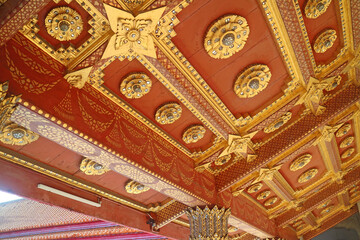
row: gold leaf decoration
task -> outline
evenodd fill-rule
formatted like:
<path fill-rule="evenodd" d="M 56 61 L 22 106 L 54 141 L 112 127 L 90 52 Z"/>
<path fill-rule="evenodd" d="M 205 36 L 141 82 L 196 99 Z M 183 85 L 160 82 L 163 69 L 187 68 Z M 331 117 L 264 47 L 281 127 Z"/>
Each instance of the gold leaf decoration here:
<path fill-rule="evenodd" d="M 282 116 L 270 124 L 270 125 L 263 129 L 265 133 L 270 133 L 275 131 L 281 127 L 291 119 L 292 115 L 292 113 L 290 112 L 288 112 Z"/>
<path fill-rule="evenodd" d="M 109 169 L 104 167 L 104 166 L 98 163 L 87 158 L 84 158 L 81 162 L 80 166 L 80 170 L 86 174 L 87 175 L 101 175 L 109 171 Z"/>
<path fill-rule="evenodd" d="M 225 164 L 231 160 L 231 154 L 223 156 L 217 158 L 215 161 L 215 165 L 220 166 Z"/>
<path fill-rule="evenodd" d="M 296 171 L 303 168 L 304 167 L 311 161 L 312 157 L 312 155 L 310 154 L 306 154 L 304 155 L 303 155 L 298 158 L 291 163 L 290 168 L 291 171 Z"/>
<path fill-rule="evenodd" d="M 0 141 L 6 144 L 17 145 L 25 145 L 31 143 L 35 141 L 39 138 L 39 135 L 17 124 L 12 122 L 8 122 L 5 126 L 0 133 Z"/>
<path fill-rule="evenodd" d="M 81 17 L 79 13 L 73 9 L 69 7 L 58 7 L 51 10 L 48 14 L 45 19 L 45 26 L 47 31 L 49 35 L 60 41 L 68 41 L 76 39 L 81 33 L 83 29 L 83 22 Z"/>
<path fill-rule="evenodd" d="M 269 196 L 271 192 L 267 190 L 268 191 L 264 191 L 258 194 L 257 199 L 257 200 L 261 200 L 265 199 Z"/>
<path fill-rule="evenodd" d="M 247 192 L 250 193 L 254 193 L 259 191 L 263 186 L 263 184 L 259 182 L 259 183 L 254 184 L 248 188 Z"/>
<path fill-rule="evenodd" d="M 271 77 L 271 73 L 269 67 L 263 64 L 256 64 L 258 65 L 253 65 L 248 67 L 242 72 L 240 74 L 236 80 L 234 86 L 234 90 L 238 97 L 242 98 L 246 98 L 253 97 L 259 93 L 266 88 L 269 82 Z"/>
<path fill-rule="evenodd" d="M 269 199 L 265 202 L 264 206 L 265 205 L 266 206 L 270 206 L 277 202 L 278 200 L 278 198 L 277 197 L 273 197 Z"/>
<path fill-rule="evenodd" d="M 163 124 L 171 124 L 181 117 L 182 109 L 180 105 L 176 103 L 168 103 L 158 108 L 155 115 L 155 119 L 158 123 Z"/>
<path fill-rule="evenodd" d="M 126 192 L 130 193 L 131 194 L 138 194 L 143 193 L 149 190 L 150 190 L 150 188 L 139 183 L 134 181 L 130 181 L 126 183 L 125 188 Z"/>
<path fill-rule="evenodd" d="M 340 148 L 345 148 L 351 145 L 354 140 L 354 137 L 352 136 L 350 136 L 346 138 L 340 143 Z"/>
<path fill-rule="evenodd" d="M 250 31 L 249 27 L 245 18 L 237 15 L 228 15 L 224 16 L 216 21 L 209 27 L 204 40 L 204 46 L 208 54 L 213 58 L 219 59 L 217 58 L 223 59 L 228 58 L 243 48 L 249 35 Z"/>
<path fill-rule="evenodd" d="M 195 143 L 204 137 L 205 131 L 206 131 L 204 127 L 200 125 L 196 125 L 189 127 L 183 134 L 183 138 L 184 142 L 188 144 L 191 143 Z"/>
<path fill-rule="evenodd" d="M 315 177 L 318 172 L 318 169 L 314 168 L 312 169 L 310 169 L 303 173 L 302 173 L 298 179 L 299 184 L 300 183 L 304 183 L 307 182 L 313 178 Z"/>
<path fill-rule="evenodd" d="M 319 213 L 322 215 L 324 215 L 330 213 L 331 211 L 334 207 L 333 205 L 331 206 L 330 206 L 324 209 Z"/>
<path fill-rule="evenodd" d="M 345 159 L 351 156 L 355 151 L 355 149 L 354 148 L 350 148 L 346 150 L 341 156 L 342 159 Z"/>
<path fill-rule="evenodd" d="M 327 51 L 328 49 L 332 47 L 334 43 L 337 38 L 336 31 L 332 29 L 328 29 L 328 30 L 323 31 L 316 39 L 313 46 L 315 52 L 318 53 L 323 53 Z"/>
<path fill-rule="evenodd" d="M 339 128 L 339 129 L 336 133 L 336 137 L 341 137 L 347 134 L 351 128 L 351 124 L 348 123 L 346 124 Z"/>
<path fill-rule="evenodd" d="M 325 13 L 331 2 L 331 0 L 308 0 L 308 1 L 305 7 L 305 14 L 307 18 L 313 19 L 317 18 L 324 13 Z"/>
<path fill-rule="evenodd" d="M 325 89 L 326 91 L 330 91 L 334 90 L 337 86 L 339 86 L 342 79 L 342 78 L 339 74 L 339 76 L 334 77 L 332 80 Z"/>
<path fill-rule="evenodd" d="M 132 99 L 136 98 L 140 98 L 149 92 L 150 92 L 151 86 L 152 86 L 152 82 L 148 76 L 144 73 L 133 73 L 125 77 L 121 84 L 120 89 L 121 93 L 126 97 Z"/>

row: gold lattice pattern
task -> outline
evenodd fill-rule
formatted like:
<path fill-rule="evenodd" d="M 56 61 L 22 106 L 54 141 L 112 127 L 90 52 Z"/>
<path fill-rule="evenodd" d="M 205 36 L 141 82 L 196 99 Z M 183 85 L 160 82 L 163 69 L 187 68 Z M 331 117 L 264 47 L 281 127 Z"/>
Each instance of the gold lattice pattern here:
<path fill-rule="evenodd" d="M 290 170 L 292 171 L 296 171 L 303 168 L 304 167 L 311 161 L 312 157 L 312 155 L 310 154 L 305 154 L 301 156 L 292 162 L 290 166 Z"/>
<path fill-rule="evenodd" d="M 152 86 L 152 82 L 148 76 L 144 73 L 133 73 L 124 78 L 124 79 L 121 84 L 120 89 L 122 94 L 128 98 L 132 99 L 135 98 L 140 98 L 149 92 L 150 92 L 151 86 Z"/>
<path fill-rule="evenodd" d="M 98 163 L 87 158 L 84 158 L 81 162 L 80 166 L 80 170 L 86 174 L 87 175 L 101 175 L 110 170 L 106 168 L 102 165 Z"/>
<path fill-rule="evenodd" d="M 205 128 L 203 126 L 199 125 L 195 125 L 190 127 L 183 133 L 183 138 L 184 142 L 188 144 L 191 143 L 195 143 L 204 137 L 205 132 Z"/>
<path fill-rule="evenodd" d="M 288 112 L 273 122 L 268 126 L 265 129 L 264 127 L 264 132 L 266 133 L 270 133 L 275 131 L 277 130 L 285 124 L 291 119 L 292 115 L 292 113 L 290 112 Z"/>
<path fill-rule="evenodd" d="M 318 53 L 323 53 L 327 51 L 328 49 L 332 47 L 334 43 L 337 38 L 336 31 L 332 29 L 328 29 L 328 30 L 323 31 L 316 39 L 313 47 L 315 52 Z"/>
<path fill-rule="evenodd" d="M 143 193 L 149 190 L 150 190 L 150 188 L 139 183 L 135 181 L 128 181 L 125 186 L 126 193 L 127 192 L 131 194 L 138 194 Z"/>
<path fill-rule="evenodd" d="M 331 2 L 331 0 L 308 0 L 308 1 L 305 7 L 305 14 L 307 18 L 314 19 L 325 13 Z"/>
<path fill-rule="evenodd" d="M 238 77 L 235 82 L 234 86 L 234 90 L 238 97 L 242 98 L 246 98 L 253 97 L 265 89 L 270 81 L 271 75 L 270 69 L 265 65 L 261 64 L 257 64 L 246 68 Z"/>
<path fill-rule="evenodd" d="M 227 15 L 214 22 L 209 28 L 206 34 L 204 41 L 204 46 L 209 55 L 214 58 L 219 58 L 221 59 L 228 58 L 243 48 L 249 35 L 250 30 L 248 25 L 246 19 L 240 16 L 236 15 Z"/>
<path fill-rule="evenodd" d="M 8 144 L 15 145 L 25 145 L 31 143 L 35 141 L 39 138 L 39 135 L 15 123 L 9 122 L 5 126 L 0 133 L 0 138 L 1 142 Z"/>
<path fill-rule="evenodd" d="M 307 182 L 313 178 L 315 177 L 318 172 L 318 169 L 314 168 L 312 169 L 310 169 L 303 173 L 299 176 L 298 181 L 299 183 L 303 183 Z"/>
<path fill-rule="evenodd" d="M 168 103 L 157 109 L 155 116 L 156 121 L 160 123 L 161 124 L 171 124 L 181 117 L 182 109 L 180 105 L 176 103 Z"/>

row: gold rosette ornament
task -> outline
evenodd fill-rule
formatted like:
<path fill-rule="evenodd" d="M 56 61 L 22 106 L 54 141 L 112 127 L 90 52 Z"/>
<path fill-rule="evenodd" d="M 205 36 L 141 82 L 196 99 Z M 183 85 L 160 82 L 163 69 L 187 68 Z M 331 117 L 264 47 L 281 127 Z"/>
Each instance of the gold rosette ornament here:
<path fill-rule="evenodd" d="M 350 148 L 346 150 L 341 156 L 342 159 L 345 159 L 351 156 L 355 151 L 355 149 L 354 148 Z"/>
<path fill-rule="evenodd" d="M 273 197 L 269 199 L 265 202 L 265 206 L 270 206 L 274 204 L 278 201 L 278 198 L 277 197 Z"/>
<path fill-rule="evenodd" d="M 182 110 L 180 105 L 176 103 L 169 103 L 160 107 L 156 112 L 155 117 L 156 121 L 163 125 L 166 124 L 171 124 L 181 117 Z"/>
<path fill-rule="evenodd" d="M 331 0 L 308 0 L 308 1 L 305 7 L 305 13 L 306 17 L 311 19 L 315 19 L 324 13 L 325 13 L 331 2 Z"/>
<path fill-rule="evenodd" d="M 128 75 L 122 82 L 120 88 L 121 93 L 128 98 L 132 99 L 136 98 L 140 98 L 149 92 L 151 88 L 152 84 L 152 83 L 149 77 L 144 73 L 135 73 Z"/>
<path fill-rule="evenodd" d="M 183 138 L 184 142 L 188 144 L 193 143 L 195 143 L 204 137 L 205 131 L 206 131 L 204 127 L 200 125 L 196 125 L 189 127 L 183 134 Z"/>
<path fill-rule="evenodd" d="M 130 181 L 126 183 L 125 188 L 126 192 L 127 192 L 131 194 L 138 194 L 143 193 L 149 190 L 150 190 L 150 188 L 139 183 L 135 181 Z"/>
<path fill-rule="evenodd" d="M 305 154 L 301 156 L 292 162 L 290 166 L 290 170 L 292 171 L 296 171 L 303 168 L 304 167 L 311 161 L 312 157 L 312 155 L 310 154 Z"/>
<path fill-rule="evenodd" d="M 352 136 L 350 136 L 346 138 L 340 143 L 340 148 L 345 148 L 351 145 L 354 140 L 354 137 Z"/>
<path fill-rule="evenodd" d="M 206 34 L 204 41 L 204 46 L 208 54 L 213 58 L 219 59 L 217 58 L 223 59 L 228 58 L 243 48 L 249 35 L 250 30 L 248 25 L 246 19 L 240 16 L 236 15 L 227 15 L 214 22 L 209 28 Z"/>
<path fill-rule="evenodd" d="M 109 169 L 104 167 L 104 166 L 98 163 L 87 158 L 84 158 L 81 163 L 80 166 L 80 170 L 83 172 L 87 175 L 101 175 L 109 171 Z"/>
<path fill-rule="evenodd" d="M 35 141 L 39 138 L 39 135 L 15 123 L 9 122 L 5 126 L 0 133 L 1 139 L 0 137 L 1 142 L 6 143 L 4 144 L 19 145 L 25 145 L 31 143 Z"/>
<path fill-rule="evenodd" d="M 288 112 L 270 124 L 268 127 L 264 128 L 264 132 L 266 133 L 270 133 L 275 131 L 277 130 L 290 120 L 292 116 L 292 113 L 290 112 Z"/>
<path fill-rule="evenodd" d="M 272 192 L 268 191 L 264 191 L 260 193 L 259 194 L 257 197 L 258 200 L 262 200 L 267 198 L 270 194 Z"/>
<path fill-rule="evenodd" d="M 318 172 L 318 169 L 314 168 L 312 169 L 311 169 L 301 174 L 299 178 L 298 177 L 298 182 L 300 183 L 304 183 L 309 181 L 310 180 L 315 177 Z"/>
<path fill-rule="evenodd" d="M 339 128 L 339 129 L 336 133 L 336 137 L 341 137 L 345 135 L 349 132 L 351 128 L 351 124 L 348 123 L 346 124 Z"/>
<path fill-rule="evenodd" d="M 247 193 L 254 193 L 259 191 L 263 186 L 263 184 L 261 183 L 257 183 L 249 187 L 247 191 L 249 192 Z"/>
<path fill-rule="evenodd" d="M 332 47 L 337 37 L 336 32 L 336 31 L 332 29 L 328 29 L 328 30 L 323 31 L 316 39 L 313 47 L 315 52 L 318 53 L 323 53 L 327 51 L 328 49 Z"/>

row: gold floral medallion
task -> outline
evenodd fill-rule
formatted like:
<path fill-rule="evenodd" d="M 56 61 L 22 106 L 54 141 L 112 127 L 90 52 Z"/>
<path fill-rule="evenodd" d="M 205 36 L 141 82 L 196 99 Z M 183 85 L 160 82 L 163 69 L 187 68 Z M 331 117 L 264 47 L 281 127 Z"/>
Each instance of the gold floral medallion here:
<path fill-rule="evenodd" d="M 312 155 L 310 154 L 305 154 L 301 156 L 292 162 L 290 166 L 290 170 L 292 171 L 296 171 L 303 168 L 304 167 L 311 161 L 312 157 Z"/>
<path fill-rule="evenodd" d="M 328 207 L 327 207 L 320 212 L 321 215 L 324 215 L 330 213 L 331 211 L 334 207 L 333 205 Z"/>
<path fill-rule="evenodd" d="M 234 86 L 234 90 L 238 97 L 242 98 L 246 98 L 253 97 L 266 88 L 269 82 L 271 77 L 271 73 L 269 68 L 265 65 L 261 64 L 256 64 L 258 65 L 253 65 L 248 67 L 242 72 L 240 74 L 236 80 Z"/>
<path fill-rule="evenodd" d="M 6 143 L 4 144 L 19 145 L 25 145 L 31 143 L 35 141 L 39 138 L 39 135 L 15 123 L 9 122 L 5 125 L 5 126 L 0 133 L 1 139 L 0 137 L 1 142 Z"/>
<path fill-rule="evenodd" d="M 267 198 L 271 193 L 271 192 L 267 190 L 268 191 L 264 191 L 258 194 L 257 199 L 258 200 L 262 200 Z"/>
<path fill-rule="evenodd" d="M 313 178 L 315 177 L 318 172 L 318 169 L 314 168 L 312 169 L 310 169 L 303 173 L 302 173 L 298 179 L 299 184 L 300 183 L 304 183 L 307 182 Z"/>
<path fill-rule="evenodd" d="M 220 157 L 217 158 L 214 163 L 215 163 L 215 165 L 219 166 L 223 165 L 227 163 L 231 160 L 231 154 L 230 154 Z"/>
<path fill-rule="evenodd" d="M 181 117 L 182 109 L 180 105 L 176 103 L 168 103 L 158 108 L 157 112 L 156 110 L 155 118 L 157 122 L 164 125 L 165 124 L 171 124 Z"/>
<path fill-rule="evenodd" d="M 247 191 L 249 192 L 247 193 L 254 193 L 259 191 L 263 186 L 263 184 L 261 183 L 256 183 L 249 187 Z"/>
<path fill-rule="evenodd" d="M 336 137 L 341 137 L 347 134 L 351 128 L 351 124 L 348 123 L 339 128 L 337 132 L 336 133 Z"/>
<path fill-rule="evenodd" d="M 212 57 L 218 59 L 218 58 L 223 59 L 228 58 L 243 48 L 249 35 L 250 30 L 248 25 L 246 19 L 240 16 L 236 15 L 227 15 L 214 22 L 209 28 L 206 34 L 204 41 L 204 46 L 208 54 Z"/>
<path fill-rule="evenodd" d="M 328 49 L 332 47 L 334 43 L 337 38 L 336 31 L 332 29 L 328 29 L 328 30 L 323 31 L 316 39 L 313 46 L 315 52 L 318 53 L 323 53 L 327 51 Z"/>
<path fill-rule="evenodd" d="M 331 0 L 308 0 L 304 10 L 307 18 L 314 19 L 325 13 L 331 2 Z"/>
<path fill-rule="evenodd" d="M 80 170 L 86 174 L 87 175 L 101 175 L 109 171 L 109 169 L 98 163 L 87 158 L 84 158 L 81 162 L 80 166 Z"/>
<path fill-rule="evenodd" d="M 81 33 L 83 29 L 83 22 L 81 17 L 79 13 L 73 9 L 69 7 L 58 7 L 51 10 L 48 14 L 45 19 L 45 26 L 49 35 L 60 41 L 68 41 L 76 39 Z"/>
<path fill-rule="evenodd" d="M 354 137 L 352 136 L 350 136 L 346 138 L 340 143 L 340 148 L 345 148 L 349 146 L 353 143 L 354 139 Z"/>
<path fill-rule="evenodd" d="M 132 99 L 136 98 L 140 98 L 149 92 L 151 88 L 152 84 L 152 82 L 148 76 L 144 73 L 132 73 L 125 77 L 122 82 L 120 88 L 121 93 L 126 97 Z"/>
<path fill-rule="evenodd" d="M 273 197 L 269 199 L 265 202 L 264 206 L 265 205 L 266 206 L 270 206 L 277 202 L 278 200 L 278 198 L 277 197 Z"/>
<path fill-rule="evenodd" d="M 188 144 L 192 143 L 196 143 L 198 141 L 203 138 L 206 130 L 205 129 L 202 125 L 194 125 L 190 127 L 183 133 L 183 141 Z"/>
<path fill-rule="evenodd" d="M 268 126 L 265 129 L 264 127 L 264 131 L 265 133 L 269 133 L 273 132 L 277 130 L 290 120 L 292 116 L 292 113 L 290 112 L 288 112 L 273 122 Z"/>
<path fill-rule="evenodd" d="M 351 156 L 355 151 L 355 149 L 354 148 L 350 148 L 346 150 L 341 156 L 342 159 L 345 159 Z"/>
<path fill-rule="evenodd" d="M 342 79 L 342 78 L 339 74 L 339 76 L 334 77 L 332 80 L 325 89 L 326 91 L 330 91 L 334 90 L 337 86 L 339 86 Z"/>
<path fill-rule="evenodd" d="M 143 193 L 149 190 L 150 190 L 150 188 L 139 183 L 134 181 L 128 181 L 125 186 L 126 193 L 127 192 L 131 194 L 138 194 Z"/>

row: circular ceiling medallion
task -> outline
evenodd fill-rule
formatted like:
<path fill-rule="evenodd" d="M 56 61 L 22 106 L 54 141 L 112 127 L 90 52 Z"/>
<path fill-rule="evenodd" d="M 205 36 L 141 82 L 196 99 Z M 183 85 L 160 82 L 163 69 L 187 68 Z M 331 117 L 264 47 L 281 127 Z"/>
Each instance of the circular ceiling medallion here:
<path fill-rule="evenodd" d="M 152 82 L 148 76 L 144 73 L 133 73 L 124 78 L 124 79 L 121 84 L 120 89 L 121 93 L 128 98 L 132 99 L 136 98 L 140 98 L 149 92 L 151 88 L 152 84 Z"/>
<path fill-rule="evenodd" d="M 236 15 L 227 15 L 214 22 L 209 28 L 206 34 L 204 42 L 204 46 L 208 54 L 212 57 L 218 59 L 218 58 L 223 59 L 228 58 L 243 48 L 249 35 L 250 30 L 248 25 L 246 19 L 240 16 Z"/>
<path fill-rule="evenodd" d="M 202 125 L 196 125 L 189 127 L 183 134 L 183 141 L 188 144 L 192 143 L 196 143 L 198 141 L 203 138 L 206 130 L 205 129 Z"/>
<path fill-rule="evenodd" d="M 313 178 L 315 177 L 318 172 L 318 169 L 314 168 L 312 169 L 305 171 L 307 172 L 302 173 L 298 179 L 299 184 L 300 183 L 304 183 L 307 182 Z"/>
<path fill-rule="evenodd" d="M 323 53 L 327 51 L 328 49 L 332 47 L 337 37 L 336 32 L 336 31 L 332 29 L 328 29 L 328 30 L 323 31 L 316 39 L 313 47 L 315 52 L 318 53 Z"/>
<path fill-rule="evenodd" d="M 265 205 L 266 206 L 270 206 L 277 202 L 278 198 L 277 197 L 273 197 L 269 199 L 265 202 L 264 206 Z"/>
<path fill-rule="evenodd" d="M 351 145 L 354 140 L 354 137 L 352 136 L 350 136 L 346 138 L 340 143 L 340 148 L 345 148 Z"/>
<path fill-rule="evenodd" d="M 260 193 L 259 193 L 257 197 L 257 200 L 261 200 L 265 199 L 269 196 L 271 192 L 269 191 L 264 191 Z"/>
<path fill-rule="evenodd" d="M 0 141 L 6 144 L 17 145 L 25 145 L 35 141 L 39 138 L 39 135 L 15 123 L 9 122 L 2 130 L 0 133 L 1 134 Z"/>
<path fill-rule="evenodd" d="M 216 164 L 214 165 L 220 166 L 225 164 L 231 160 L 231 154 L 230 154 L 223 156 L 216 159 L 214 163 Z"/>
<path fill-rule="evenodd" d="M 254 193 L 259 191 L 263 186 L 263 184 L 261 183 L 256 183 L 249 187 L 247 191 L 249 192 L 247 193 Z"/>
<path fill-rule="evenodd" d="M 291 171 L 296 171 L 303 168 L 304 167 L 311 161 L 312 157 L 312 155 L 310 154 L 306 154 L 304 155 L 303 155 L 298 158 L 291 163 L 290 168 Z"/>
<path fill-rule="evenodd" d="M 330 213 L 331 211 L 334 207 L 333 205 L 331 206 L 330 206 L 324 209 L 319 213 L 322 215 L 324 215 Z"/>
<path fill-rule="evenodd" d="M 156 112 L 155 117 L 156 121 L 160 123 L 161 124 L 171 124 L 181 117 L 182 110 L 180 105 L 176 103 L 168 103 L 164 105 L 158 108 L 158 109 Z"/>
<path fill-rule="evenodd" d="M 281 127 L 291 119 L 292 115 L 292 113 L 290 112 L 288 112 L 282 116 L 270 124 L 270 125 L 263 129 L 265 133 L 270 133 L 275 131 Z"/>
<path fill-rule="evenodd" d="M 355 151 L 355 149 L 354 148 L 350 148 L 346 150 L 341 156 L 342 159 L 345 159 L 351 156 Z"/>
<path fill-rule="evenodd" d="M 266 88 L 269 82 L 271 77 L 271 73 L 270 70 L 267 65 L 261 64 L 256 64 L 258 65 L 253 65 L 248 67 L 242 72 L 240 74 L 236 80 L 234 86 L 234 90 L 238 97 L 242 98 L 246 98 L 253 97 Z"/>
<path fill-rule="evenodd" d="M 326 91 L 330 91 L 334 90 L 337 86 L 339 86 L 340 83 L 342 79 L 342 78 L 340 75 L 335 77 L 334 78 L 330 84 L 325 88 Z"/>
<path fill-rule="evenodd" d="M 48 33 L 50 35 L 56 39 L 62 41 L 67 41 L 76 39 L 79 36 L 83 29 L 83 22 L 81 17 L 79 13 L 73 9 L 69 7 L 58 7 L 51 10 L 48 14 L 45 19 L 45 26 Z"/>
<path fill-rule="evenodd" d="M 307 18 L 314 19 L 325 13 L 331 2 L 331 0 L 308 0 L 304 10 Z"/>
<path fill-rule="evenodd" d="M 351 128 L 351 124 L 348 123 L 339 128 L 337 132 L 336 133 L 336 137 L 341 137 L 347 134 Z"/>

